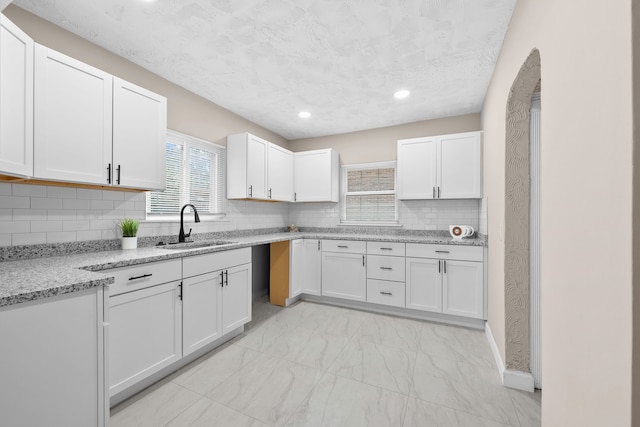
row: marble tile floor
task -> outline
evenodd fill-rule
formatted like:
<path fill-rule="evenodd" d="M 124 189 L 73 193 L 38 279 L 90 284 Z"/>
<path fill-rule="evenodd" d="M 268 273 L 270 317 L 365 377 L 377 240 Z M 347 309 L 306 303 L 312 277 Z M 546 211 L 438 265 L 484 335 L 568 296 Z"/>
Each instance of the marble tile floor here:
<path fill-rule="evenodd" d="M 266 298 L 254 301 L 252 322 L 245 326 L 244 333 L 112 409 L 111 427 L 204 426 L 295 426 L 466 427 L 528 427 L 540 425 L 541 392 L 529 393 L 509 389 L 501 386 L 493 357 L 483 332 L 300 301 L 286 309 L 270 305 Z"/>

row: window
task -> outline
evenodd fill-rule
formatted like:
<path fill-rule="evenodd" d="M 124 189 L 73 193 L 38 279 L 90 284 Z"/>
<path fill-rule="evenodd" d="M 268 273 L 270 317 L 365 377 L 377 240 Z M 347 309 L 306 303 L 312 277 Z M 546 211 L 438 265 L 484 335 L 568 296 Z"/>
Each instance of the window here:
<path fill-rule="evenodd" d="M 342 166 L 342 222 L 370 223 L 397 223 L 397 213 L 395 175 L 395 162 L 378 163 Z"/>
<path fill-rule="evenodd" d="M 182 206 L 188 203 L 195 205 L 200 215 L 206 217 L 224 217 L 225 183 L 225 148 L 215 144 L 173 131 L 169 131 L 167 135 L 166 150 L 166 191 L 155 191 L 147 194 L 147 218 L 170 218 L 178 215 Z"/>

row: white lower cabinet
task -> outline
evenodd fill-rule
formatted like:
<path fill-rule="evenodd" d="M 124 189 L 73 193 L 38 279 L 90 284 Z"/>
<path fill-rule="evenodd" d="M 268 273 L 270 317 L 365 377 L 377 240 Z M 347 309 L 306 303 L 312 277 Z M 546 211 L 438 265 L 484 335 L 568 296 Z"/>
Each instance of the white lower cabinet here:
<path fill-rule="evenodd" d="M 406 307 L 419 310 L 437 312 L 470 318 L 483 319 L 485 315 L 484 310 L 484 273 L 482 248 L 465 246 L 407 244 L 406 275 Z"/>
<path fill-rule="evenodd" d="M 111 397 L 178 360 L 182 357 L 182 325 L 180 295 L 180 282 L 176 281 L 110 297 L 109 312 L 110 321 L 109 330 L 109 388 Z"/>
<path fill-rule="evenodd" d="M 305 246 L 304 244 L 305 240 L 300 239 L 290 241 L 290 265 L 289 294 L 289 298 L 295 297 L 301 294 L 304 286 L 303 284 L 305 277 L 305 264 L 304 260 L 305 256 Z"/>
<path fill-rule="evenodd" d="M 298 239 L 291 242 L 291 256 L 290 267 L 291 265 L 289 299 L 301 294 L 321 296 L 321 258 L 320 241 L 316 239 Z"/>
<path fill-rule="evenodd" d="M 108 419 L 108 409 L 104 373 L 104 318 L 103 289 L 101 287 L 0 308 L 0 340 L 2 347 L 0 351 L 0 424 L 4 426 L 60 426 L 71 427 L 106 426 Z"/>
<path fill-rule="evenodd" d="M 227 333 L 251 321 L 251 252 L 250 247 L 236 250 L 187 257 L 183 259 L 183 332 L 183 357 L 213 342 Z"/>
<path fill-rule="evenodd" d="M 326 296 L 361 301 L 366 301 L 366 256 L 362 253 L 354 253 L 322 252 L 322 296 Z"/>

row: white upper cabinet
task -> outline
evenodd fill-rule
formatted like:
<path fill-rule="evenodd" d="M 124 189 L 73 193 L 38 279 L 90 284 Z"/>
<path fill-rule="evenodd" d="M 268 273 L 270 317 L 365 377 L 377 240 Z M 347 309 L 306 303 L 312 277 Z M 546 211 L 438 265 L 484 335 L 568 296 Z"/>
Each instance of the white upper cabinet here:
<path fill-rule="evenodd" d="M 268 150 L 267 182 L 268 184 L 268 199 L 278 201 L 293 201 L 294 183 L 294 158 L 292 152 L 274 144 L 270 144 Z"/>
<path fill-rule="evenodd" d="M 33 175 L 33 59 L 34 41 L 4 16 L 0 14 L 0 173 L 28 177 Z"/>
<path fill-rule="evenodd" d="M 164 190 L 165 186 L 165 155 L 167 108 L 167 102 L 166 98 L 121 79 L 113 77 L 113 164 L 115 176 L 114 183 L 119 186 L 125 187 Z"/>
<path fill-rule="evenodd" d="M 294 154 L 294 168 L 295 184 L 294 201 L 299 202 L 339 202 L 339 157 L 338 152 L 332 149 L 323 149 L 303 152 L 298 152 Z"/>
<path fill-rule="evenodd" d="M 482 198 L 481 139 L 481 131 L 421 138 L 398 140 L 398 198 L 403 200 L 416 199 L 451 199 Z"/>
<path fill-rule="evenodd" d="M 110 174 L 112 138 L 112 79 L 111 75 L 46 47 L 36 44 L 35 52 L 34 174 L 35 178 L 105 185 L 110 183 Z"/>
<path fill-rule="evenodd" d="M 227 140 L 227 199 L 250 199 L 280 201 L 293 201 L 293 153 L 283 148 L 248 133 L 228 135 Z"/>
<path fill-rule="evenodd" d="M 34 129 L 34 177 L 40 179 L 132 188 L 147 190 L 157 189 L 162 190 L 165 186 L 165 150 L 167 103 L 165 98 L 48 48 L 35 44 Z"/>

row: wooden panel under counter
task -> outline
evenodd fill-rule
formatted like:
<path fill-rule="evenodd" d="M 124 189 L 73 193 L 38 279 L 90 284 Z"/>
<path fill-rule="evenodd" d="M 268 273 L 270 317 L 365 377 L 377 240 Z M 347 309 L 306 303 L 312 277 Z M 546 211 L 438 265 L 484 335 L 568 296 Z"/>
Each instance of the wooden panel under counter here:
<path fill-rule="evenodd" d="M 290 241 L 283 241 L 281 242 L 275 242 L 270 244 L 270 288 L 269 292 L 271 304 L 286 307 L 286 301 L 289 297 L 289 293 L 290 267 L 289 263 L 290 255 Z"/>

